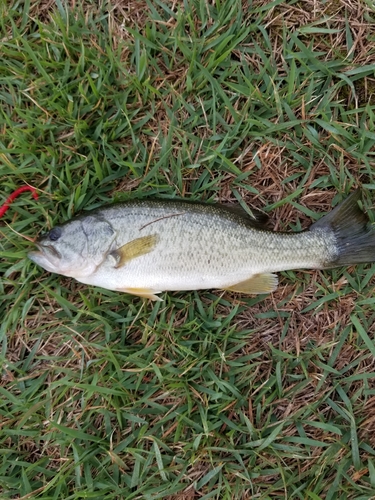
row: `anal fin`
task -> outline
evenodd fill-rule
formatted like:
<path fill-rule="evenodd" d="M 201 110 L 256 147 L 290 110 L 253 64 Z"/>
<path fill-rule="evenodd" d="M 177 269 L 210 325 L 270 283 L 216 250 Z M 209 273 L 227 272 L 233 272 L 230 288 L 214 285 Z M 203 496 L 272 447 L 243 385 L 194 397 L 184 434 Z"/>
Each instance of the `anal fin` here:
<path fill-rule="evenodd" d="M 162 292 L 160 291 L 155 291 L 150 289 L 142 288 L 119 288 L 116 290 L 126 293 L 155 301 L 163 301 L 163 299 L 162 299 L 155 294 L 160 293 Z"/>
<path fill-rule="evenodd" d="M 241 282 L 232 285 L 225 288 L 228 290 L 248 294 L 262 294 L 269 293 L 273 291 L 277 288 L 278 282 L 277 275 L 270 273 L 263 273 L 261 274 L 256 274 L 245 280 Z"/>

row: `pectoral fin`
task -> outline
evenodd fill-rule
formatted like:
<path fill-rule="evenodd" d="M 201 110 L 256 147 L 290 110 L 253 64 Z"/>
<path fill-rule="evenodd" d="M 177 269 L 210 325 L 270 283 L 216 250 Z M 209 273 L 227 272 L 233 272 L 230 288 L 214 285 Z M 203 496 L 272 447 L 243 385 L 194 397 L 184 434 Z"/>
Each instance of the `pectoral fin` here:
<path fill-rule="evenodd" d="M 154 248 L 158 240 L 158 235 L 150 235 L 138 238 L 133 240 L 129 242 L 117 249 L 111 252 L 110 255 L 114 257 L 116 261 L 115 269 L 117 269 L 121 267 L 131 260 L 145 254 L 151 252 Z"/>
<path fill-rule="evenodd" d="M 266 273 L 262 274 L 258 274 L 254 275 L 248 279 L 225 288 L 228 290 L 242 293 L 251 294 L 260 294 L 269 293 L 273 291 L 277 288 L 278 282 L 277 275 L 270 273 Z"/>
<path fill-rule="evenodd" d="M 162 299 L 155 294 L 160 293 L 162 292 L 160 291 L 155 291 L 150 289 L 142 288 L 120 288 L 116 290 L 126 293 L 138 296 L 143 298 L 147 298 L 154 301 L 163 301 L 163 299 Z"/>

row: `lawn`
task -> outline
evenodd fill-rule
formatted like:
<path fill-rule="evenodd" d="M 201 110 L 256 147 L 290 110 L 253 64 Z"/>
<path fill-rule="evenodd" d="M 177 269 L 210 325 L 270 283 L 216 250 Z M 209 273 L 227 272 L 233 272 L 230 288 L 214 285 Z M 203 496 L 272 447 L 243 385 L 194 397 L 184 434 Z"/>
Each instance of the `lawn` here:
<path fill-rule="evenodd" d="M 271 295 L 249 296 L 217 290 L 164 293 L 160 303 L 89 286 L 42 270 L 25 257 L 32 238 L 78 213 L 112 202 L 143 197 L 175 197 L 238 204 L 267 211 L 275 230 L 298 231 L 308 227 L 358 186 L 364 189 L 364 207 L 374 221 L 375 159 L 375 5 L 369 0 L 330 1 L 148 0 L 1 0 L 0 5 L 0 204 L 17 188 L 28 184 L 38 189 L 38 201 L 27 192 L 17 199 L 0 221 L 0 321 L 1 361 L 0 406 L 0 499 L 128 499 L 204 500 L 261 499 L 375 499 L 375 263 L 325 271 L 281 272 L 279 288 Z"/>

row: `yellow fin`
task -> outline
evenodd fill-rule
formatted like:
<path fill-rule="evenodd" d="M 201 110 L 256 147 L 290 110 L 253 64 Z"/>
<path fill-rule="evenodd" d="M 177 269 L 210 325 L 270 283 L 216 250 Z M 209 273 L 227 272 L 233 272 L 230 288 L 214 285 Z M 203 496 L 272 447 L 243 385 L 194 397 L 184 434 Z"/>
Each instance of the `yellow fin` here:
<path fill-rule="evenodd" d="M 133 240 L 127 243 L 119 248 L 109 253 L 116 259 L 116 263 L 115 267 L 116 269 L 121 267 L 129 261 L 135 258 L 148 253 L 152 250 L 156 244 L 158 240 L 158 235 L 148 235 L 150 236 L 141 237 Z"/>
<path fill-rule="evenodd" d="M 277 288 L 278 280 L 277 275 L 270 273 L 266 273 L 262 274 L 257 274 L 252 276 L 248 279 L 225 288 L 228 290 L 242 293 L 251 294 L 260 294 L 269 293 L 273 291 Z"/>
<path fill-rule="evenodd" d="M 163 301 L 163 299 L 162 299 L 155 294 L 160 293 L 162 292 L 160 291 L 155 291 L 150 289 L 142 288 L 119 288 L 116 290 L 126 293 L 138 296 L 143 298 L 147 298 L 154 301 Z"/>

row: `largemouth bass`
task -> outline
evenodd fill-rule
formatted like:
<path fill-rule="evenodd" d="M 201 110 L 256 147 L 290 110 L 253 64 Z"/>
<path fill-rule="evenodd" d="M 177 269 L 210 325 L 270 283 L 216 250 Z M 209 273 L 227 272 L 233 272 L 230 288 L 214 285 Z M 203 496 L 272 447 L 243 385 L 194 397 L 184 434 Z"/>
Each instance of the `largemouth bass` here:
<path fill-rule="evenodd" d="M 278 271 L 307 268 L 323 269 L 375 261 L 375 231 L 358 205 L 361 194 L 358 189 L 332 211 L 312 225 L 308 230 L 297 233 L 284 233 L 265 230 L 260 217 L 241 213 L 225 206 L 169 200 L 136 200 L 107 206 L 77 217 L 51 230 L 36 241 L 37 251 L 31 251 L 28 255 L 30 259 L 48 271 L 74 278 L 83 283 L 152 299 L 160 300 L 157 295 L 163 291 L 175 291 L 217 288 L 249 294 L 270 293 L 277 287 L 277 277 L 274 273 Z"/>

